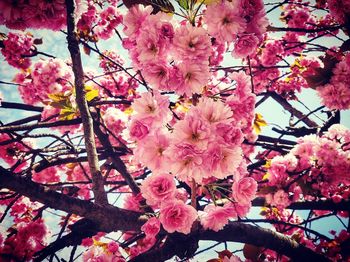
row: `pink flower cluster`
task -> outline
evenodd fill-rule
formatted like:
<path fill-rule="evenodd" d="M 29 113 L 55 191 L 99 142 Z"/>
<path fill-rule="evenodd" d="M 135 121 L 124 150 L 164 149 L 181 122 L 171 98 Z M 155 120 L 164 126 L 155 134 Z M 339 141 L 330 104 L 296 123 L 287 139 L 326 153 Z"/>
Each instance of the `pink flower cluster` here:
<path fill-rule="evenodd" d="M 313 14 L 312 11 L 308 5 L 300 5 L 296 3 L 298 2 L 291 2 L 291 3 L 285 6 L 282 18 L 286 23 L 288 27 L 295 28 L 302 28 L 309 29 L 313 28 L 316 23 L 316 18 Z M 300 35 L 305 35 L 306 33 L 302 31 L 296 32 L 296 33 Z"/>
<path fill-rule="evenodd" d="M 322 100 L 322 103 L 331 109 L 335 109 L 342 110 L 350 109 L 350 81 L 349 77 L 350 73 L 350 54 L 348 53 L 339 63 L 338 62 L 332 72 L 333 74 L 331 78 L 329 83 L 323 86 L 317 88 L 318 93 Z"/>
<path fill-rule="evenodd" d="M 58 59 L 48 59 L 50 60 L 43 61 L 41 60 L 34 64 L 33 69 L 29 72 L 22 72 L 18 73 L 15 77 L 15 82 L 21 85 L 18 88 L 24 102 L 30 104 L 36 104 L 44 101 L 48 99 L 48 94 L 64 93 L 65 91 L 72 90 L 73 77 L 73 73 L 71 69 L 62 61 Z"/>
<path fill-rule="evenodd" d="M 160 208 L 160 215 L 159 220 L 155 219 L 156 218 L 151 219 L 144 225 L 142 230 L 145 231 L 147 237 L 154 238 L 157 233 L 159 232 L 159 221 L 162 223 L 164 229 L 170 233 L 177 231 L 185 234 L 189 234 L 193 223 L 197 218 L 197 212 L 192 206 L 186 205 L 183 201 L 176 198 L 178 194 L 173 176 L 169 174 L 153 174 L 146 178 L 142 184 L 141 189 L 142 196 L 146 199 L 147 204 L 152 206 L 154 208 Z"/>
<path fill-rule="evenodd" d="M 183 181 L 189 181 L 194 180 L 198 183 L 202 183 L 204 178 L 216 177 L 222 179 L 235 173 L 242 160 L 242 155 L 241 144 L 243 140 L 243 134 L 234 119 L 232 109 L 220 101 L 215 101 L 209 98 L 201 98 L 196 106 L 191 108 L 182 120 L 179 120 L 173 127 L 174 131 L 170 135 L 170 144 L 165 153 L 171 161 L 168 167 L 171 172 L 179 179 Z"/>
<path fill-rule="evenodd" d="M 328 0 L 326 1 L 331 14 L 336 19 L 338 23 L 343 24 L 347 23 L 349 22 L 350 8 L 350 1 L 348 0 Z"/>
<path fill-rule="evenodd" d="M 146 178 L 143 182 L 141 188 L 141 192 L 143 196 L 146 200 L 147 204 L 155 207 L 159 207 L 163 201 L 166 201 L 175 198 L 176 191 L 176 187 L 174 179 L 172 175 L 168 174 L 153 174 Z"/>
<path fill-rule="evenodd" d="M 84 37 L 91 36 L 90 40 L 96 41 L 100 38 L 105 40 L 108 39 L 115 33 L 114 30 L 118 25 L 122 23 L 122 15 L 120 15 L 117 7 L 115 2 L 110 5 L 106 7 L 101 4 L 100 7 L 103 10 L 98 10 L 95 6 L 93 1 L 89 1 L 88 4 L 87 10 L 81 14 L 81 16 L 77 24 L 77 28 L 80 30 L 80 34 Z"/>
<path fill-rule="evenodd" d="M 211 54 L 211 41 L 205 29 L 183 23 L 175 31 L 170 17 L 162 12 L 155 15 L 150 15 L 151 7 L 144 8 L 140 6 L 133 6 L 125 16 L 124 21 L 125 28 L 124 31 L 128 38 L 124 40 L 124 46 L 129 50 L 132 60 L 136 67 L 140 69 L 145 79 L 155 89 L 174 91 L 181 95 L 185 94 L 190 97 L 193 93 L 201 93 L 203 88 L 207 83 L 210 77 L 209 70 L 209 58 Z M 173 60 L 175 62 L 170 64 Z"/>
<path fill-rule="evenodd" d="M 268 188 L 271 192 L 266 197 L 268 202 L 275 206 L 283 208 L 287 206 L 292 202 L 298 201 L 302 199 L 313 199 L 315 195 L 311 192 L 319 192 L 319 197 L 333 198 L 335 202 L 344 199 L 350 198 L 350 191 L 345 188 L 350 186 L 350 152 L 349 154 L 350 131 L 343 126 L 336 124 L 331 127 L 325 134 L 320 137 L 310 135 L 299 139 L 297 144 L 287 155 L 281 156 L 276 156 L 271 160 L 270 165 L 267 170 Z M 308 188 L 312 183 L 312 188 Z"/>
<path fill-rule="evenodd" d="M 49 183 L 58 182 L 60 181 L 60 177 L 59 172 L 62 171 L 63 168 L 55 167 L 49 167 L 38 173 L 36 172 L 34 173 L 32 177 L 32 180 L 39 183 Z"/>
<path fill-rule="evenodd" d="M 239 1 L 220 1 L 214 4 L 208 5 L 207 9 L 204 16 L 204 21 L 207 25 L 209 34 L 215 37 L 218 41 L 225 42 L 231 42 L 235 40 L 238 34 L 246 33 L 251 34 L 255 34 L 260 37 L 264 33 L 267 22 L 265 16 L 264 6 L 262 0 L 256 0 L 252 1 L 246 0 L 241 0 Z"/>
<path fill-rule="evenodd" d="M 4 48 L 1 49 L 1 52 L 4 56 L 6 60 L 10 65 L 20 69 L 26 69 L 30 67 L 31 63 L 30 58 L 25 56 L 30 56 L 33 52 L 32 48 L 34 40 L 32 35 L 28 33 L 14 33 L 10 32 L 7 37 L 3 42 Z"/>
<path fill-rule="evenodd" d="M 156 133 L 158 129 L 162 126 L 163 122 L 169 121 L 169 113 L 168 109 L 169 105 L 169 99 L 166 97 L 161 95 L 158 91 L 154 91 L 152 96 L 150 92 L 142 93 L 140 98 L 134 100 L 132 107 L 135 113 L 132 117 L 129 130 L 131 138 L 136 141 L 139 141 L 143 139 L 147 136 Z"/>
<path fill-rule="evenodd" d="M 95 241 L 89 248 L 88 250 L 83 253 L 83 262 L 96 262 L 100 261 L 107 262 L 124 262 L 126 261 L 120 253 L 119 250 L 119 245 L 115 242 L 114 241 L 107 243 L 102 242 L 98 241 Z"/>
<path fill-rule="evenodd" d="M 173 119 L 171 128 L 165 128 L 171 119 L 169 116 L 168 99 L 154 91 L 152 96 L 150 93 L 143 93 L 140 98 L 136 99 L 133 104 L 134 114 L 131 119 L 130 130 L 130 138 L 138 142 L 134 154 L 135 158 L 154 172 L 170 172 L 180 180 L 188 182 L 194 180 L 198 183 L 202 183 L 205 178 L 214 178 L 223 179 L 230 175 L 237 173 L 237 168 L 241 165 L 243 153 L 241 147 L 244 135 L 252 137 L 252 124 L 254 117 L 255 96 L 251 92 L 249 78 L 243 73 L 238 73 L 231 76 L 234 80 L 237 88 L 226 100 L 226 105 L 220 101 L 216 101 L 210 98 L 203 97 L 185 113 L 182 119 Z"/>
<path fill-rule="evenodd" d="M 230 221 L 228 220 L 237 219 L 238 217 L 242 218 L 246 216 L 250 210 L 251 206 L 251 202 L 244 203 L 234 202 L 229 202 L 221 206 L 216 206 L 212 204 L 205 206 L 204 210 L 198 212 L 199 214 L 200 222 L 204 229 L 212 230 L 217 232 L 223 229 L 225 225 Z M 249 188 L 248 191 L 252 189 Z"/>
<path fill-rule="evenodd" d="M 13 140 L 9 135 L 5 133 L 1 133 L 0 136 L 0 142 L 5 144 L 0 146 L 0 155 L 1 159 L 5 161 L 7 164 L 11 165 L 15 164 L 18 160 L 20 160 L 26 150 L 25 146 L 20 142 L 9 142 Z M 7 141 L 10 143 L 5 142 Z"/>
<path fill-rule="evenodd" d="M 234 42 L 234 48 L 232 52 L 233 57 L 238 58 L 244 58 L 255 53 L 258 46 L 262 38 L 262 34 L 266 31 L 267 21 L 265 16 L 264 6 L 262 0 L 247 1 L 249 0 L 242 0 L 238 1 L 219 1 L 214 4 L 208 5 L 207 9 L 204 16 L 204 21 L 207 26 L 209 34 L 214 37 L 220 42 Z"/>
<path fill-rule="evenodd" d="M 45 28 L 53 30 L 58 30 L 62 28 L 66 23 L 66 9 L 64 0 L 58 0 L 46 1 L 36 0 L 26 1 L 22 0 L 16 1 L 9 0 L 0 1 L 0 21 L 7 27 L 13 29 L 18 29 L 22 30 L 28 28 L 33 28 L 40 29 Z"/>
<path fill-rule="evenodd" d="M 191 230 L 193 223 L 198 217 L 197 211 L 191 206 L 187 205 L 182 201 L 173 199 L 174 200 L 167 201 L 163 204 L 161 206 L 159 219 L 163 226 L 166 231 L 170 233 L 174 233 L 176 231 L 185 234 L 189 234 Z"/>
<path fill-rule="evenodd" d="M 22 222 L 16 225 L 16 233 L 6 239 L 3 246 L 0 249 L 0 256 L 10 256 L 20 261 L 27 261 L 31 260 L 34 254 L 38 251 L 42 249 L 45 244 L 47 235 L 49 233 L 43 220 L 39 219 L 35 221 L 30 221 Z"/>

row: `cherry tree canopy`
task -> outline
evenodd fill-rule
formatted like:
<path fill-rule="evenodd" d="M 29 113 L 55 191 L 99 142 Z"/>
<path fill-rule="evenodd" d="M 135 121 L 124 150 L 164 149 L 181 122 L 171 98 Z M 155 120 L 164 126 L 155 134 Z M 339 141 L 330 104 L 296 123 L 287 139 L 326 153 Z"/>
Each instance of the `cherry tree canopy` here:
<path fill-rule="evenodd" d="M 220 262 L 229 261 L 346 261 L 350 259 L 350 131 L 346 125 L 350 119 L 350 0 L 295 0 L 275 1 L 249 0 L 140 0 L 136 1 L 100 0 L 1 0 L 0 5 L 0 48 L 2 56 L 0 76 L 0 207 L 0 261 L 155 261 L 196 259 Z"/>

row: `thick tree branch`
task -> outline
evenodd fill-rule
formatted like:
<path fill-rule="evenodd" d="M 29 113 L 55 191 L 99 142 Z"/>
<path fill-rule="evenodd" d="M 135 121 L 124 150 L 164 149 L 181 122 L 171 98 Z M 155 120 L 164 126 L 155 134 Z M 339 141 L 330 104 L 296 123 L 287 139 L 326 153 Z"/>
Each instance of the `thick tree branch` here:
<path fill-rule="evenodd" d="M 2 101 L 0 105 L 0 107 L 4 108 L 13 109 L 23 110 L 28 111 L 41 112 L 43 111 L 43 107 L 39 106 L 36 106 L 25 104 L 13 102 L 8 102 Z"/>
<path fill-rule="evenodd" d="M 199 238 L 202 240 L 227 241 L 246 243 L 251 244 L 257 246 L 265 247 L 287 256 L 291 258 L 295 261 L 330 261 L 322 255 L 318 254 L 293 240 L 288 237 L 274 231 L 238 222 L 232 222 L 223 228 L 225 229 L 218 232 L 210 231 L 205 231 L 201 232 Z"/>
<path fill-rule="evenodd" d="M 245 243 L 268 248 L 291 258 L 296 261 L 329 261 L 324 256 L 313 251 L 298 243 L 292 239 L 277 232 L 240 222 L 231 222 L 218 232 L 207 230 L 196 231 L 189 235 L 173 234 L 168 237 L 163 246 L 140 255 L 131 260 L 132 262 L 143 261 L 150 261 L 154 262 L 159 261 L 164 261 L 176 255 L 182 258 L 190 258 L 198 247 L 199 246 L 194 244 L 199 240 L 208 240 L 222 242 L 228 241 Z"/>
<path fill-rule="evenodd" d="M 102 206 L 89 201 L 77 199 L 63 194 L 58 193 L 43 186 L 41 186 L 33 182 L 29 179 L 18 176 L 1 167 L 0 168 L 0 188 L 6 188 L 12 191 L 14 191 L 31 199 L 31 201 L 37 201 L 50 207 L 51 208 L 82 216 L 95 222 L 98 231 L 109 232 L 121 230 L 122 231 L 139 231 L 141 226 L 146 221 L 142 221 L 140 213 L 122 209 L 109 205 Z"/>
<path fill-rule="evenodd" d="M 287 207 L 285 208 L 287 209 L 300 210 L 320 210 L 339 211 L 350 211 L 350 201 L 346 200 L 343 200 L 338 203 L 336 203 L 331 200 L 320 200 L 318 201 L 313 201 L 297 202 L 293 203 Z M 264 206 L 265 204 L 265 199 L 263 198 L 257 198 L 252 201 L 252 206 Z"/>
<path fill-rule="evenodd" d="M 73 0 L 66 0 L 67 14 L 67 34 L 68 48 L 71 55 L 75 80 L 76 100 L 82 120 L 84 133 L 85 142 L 90 170 L 93 182 L 93 188 L 92 188 L 95 198 L 96 203 L 103 204 L 108 204 L 107 194 L 104 189 L 104 181 L 100 169 L 94 136 L 93 122 L 85 96 L 84 75 L 80 53 L 79 46 L 79 42 L 76 36 L 75 32 L 74 9 L 75 9 Z"/>

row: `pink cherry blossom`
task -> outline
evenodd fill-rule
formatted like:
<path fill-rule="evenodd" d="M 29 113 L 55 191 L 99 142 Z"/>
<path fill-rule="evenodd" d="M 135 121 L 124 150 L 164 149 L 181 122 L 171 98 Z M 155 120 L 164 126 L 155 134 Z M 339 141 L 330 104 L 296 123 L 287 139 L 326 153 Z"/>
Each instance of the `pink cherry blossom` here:
<path fill-rule="evenodd" d="M 204 62 L 208 61 L 211 46 L 210 39 L 205 29 L 198 27 L 194 27 L 188 24 L 184 26 L 181 26 L 176 30 L 173 43 L 174 47 L 173 51 L 174 53 L 174 58 L 180 61 L 189 60 L 195 61 Z"/>
<path fill-rule="evenodd" d="M 226 177 L 235 173 L 242 160 L 242 153 L 241 148 L 237 147 L 232 148 L 224 146 L 214 144 L 209 147 L 207 152 L 205 155 L 206 160 L 204 164 L 208 173 L 217 178 L 222 179 L 226 178 Z"/>
<path fill-rule="evenodd" d="M 242 34 L 244 35 L 239 35 L 237 40 L 236 40 L 234 45 L 234 49 L 232 52 L 233 57 L 238 58 L 244 58 L 255 53 L 259 43 L 259 39 L 253 34 Z"/>
<path fill-rule="evenodd" d="M 109 242 L 107 247 L 108 251 L 114 253 L 118 253 L 119 246 L 117 242 L 113 241 L 112 241 L 110 242 Z"/>
<path fill-rule="evenodd" d="M 141 228 L 141 229 L 146 235 L 146 236 L 150 237 L 154 237 L 159 233 L 160 229 L 160 225 L 161 225 L 159 220 L 155 217 L 151 217 L 151 218 L 147 220 L 147 221 Z"/>
<path fill-rule="evenodd" d="M 176 231 L 180 233 L 186 234 L 190 233 L 193 222 L 197 219 L 197 213 L 195 209 L 191 206 L 187 205 L 183 202 L 179 200 L 169 200 L 171 201 L 166 201 L 162 203 L 160 211 L 160 215 L 159 219 L 162 224 L 164 228 L 167 232 L 172 233 Z"/>
<path fill-rule="evenodd" d="M 166 174 L 153 174 L 146 178 L 143 182 L 141 188 L 141 192 L 143 196 L 146 200 L 147 204 L 154 206 L 159 206 L 162 201 L 174 199 L 176 187 L 173 176 Z"/>
<path fill-rule="evenodd" d="M 257 183 L 253 178 L 249 177 L 244 177 L 246 178 L 241 178 L 240 180 L 233 183 L 232 188 L 232 195 L 233 197 L 238 203 L 243 204 L 247 204 L 252 201 L 252 200 L 255 196 L 257 189 Z"/>
<path fill-rule="evenodd" d="M 169 89 L 168 88 L 168 84 L 170 79 L 170 68 L 165 62 L 160 61 L 156 63 L 148 63 L 144 65 L 143 70 L 144 77 L 150 84 L 154 89 L 165 90 Z"/>
<path fill-rule="evenodd" d="M 284 190 L 280 189 L 273 195 L 272 204 L 280 208 L 284 208 L 288 206 L 291 202 L 288 197 L 288 195 Z"/>
<path fill-rule="evenodd" d="M 236 35 L 243 32 L 245 28 L 246 24 L 244 20 L 240 15 L 239 10 L 239 1 L 231 1 L 233 2 L 225 1 L 221 1 L 214 4 L 209 5 L 205 13 L 204 20 L 208 27 L 208 31 L 211 35 L 215 37 L 220 41 L 225 41 L 230 42 L 234 40 Z"/>
<path fill-rule="evenodd" d="M 349 85 L 347 85 L 339 81 L 336 85 L 330 84 L 318 88 L 318 93 L 322 100 L 322 103 L 331 109 L 338 109 L 342 110 L 349 109 L 350 107 L 350 90 Z"/>
<path fill-rule="evenodd" d="M 32 35 L 28 33 L 25 34 L 21 33 L 14 33 L 10 32 L 7 37 L 3 42 L 4 48 L 1 49 L 1 53 L 2 53 L 9 64 L 17 68 L 26 69 L 30 67 L 31 63 L 30 58 L 24 56 L 29 56 L 33 54 L 34 50 L 32 49 L 34 41 Z"/>
<path fill-rule="evenodd" d="M 184 120 L 178 121 L 174 126 L 174 131 L 173 135 L 175 143 L 180 143 L 182 142 L 194 145 L 195 146 L 200 149 L 203 149 L 207 147 L 209 140 L 211 130 L 209 125 L 204 120 L 193 115 L 187 115 Z"/>
<path fill-rule="evenodd" d="M 100 20 L 98 22 L 96 27 L 95 28 L 96 35 L 102 39 L 106 39 L 110 38 L 113 34 L 114 33 L 114 29 L 122 22 L 122 17 L 119 13 L 116 7 L 110 6 L 109 7 L 102 11 L 99 15 Z"/>
<path fill-rule="evenodd" d="M 146 137 L 149 133 L 150 131 L 151 119 L 143 119 L 137 120 L 139 119 L 134 118 L 131 123 L 130 126 L 130 137 L 135 140 L 137 141 L 141 140 Z"/>
<path fill-rule="evenodd" d="M 129 10 L 125 16 L 124 15 L 123 23 L 125 26 L 124 31 L 126 35 L 130 37 L 134 35 L 138 35 L 140 32 L 141 26 L 144 21 L 150 14 L 152 10 L 152 7 L 148 5 L 149 6 L 137 5 L 133 5 Z"/>
<path fill-rule="evenodd" d="M 152 94 L 148 92 L 142 93 L 140 98 L 134 100 L 132 107 L 135 111 L 136 114 L 139 119 L 146 118 L 152 118 L 155 122 L 159 122 L 163 121 L 166 116 L 168 115 L 169 111 L 168 112 L 169 101 L 167 97 L 166 96 L 162 96 L 159 92 L 155 91 L 154 91 L 152 96 Z"/>
<path fill-rule="evenodd" d="M 142 144 L 138 145 L 134 151 L 134 156 L 138 161 L 146 166 L 153 171 L 162 172 L 166 170 L 169 166 L 170 158 L 164 152 L 170 145 L 168 136 L 159 130 L 156 130 L 153 135 L 149 135 L 142 140 Z"/>
<path fill-rule="evenodd" d="M 200 183 L 206 175 L 203 170 L 203 166 L 204 160 L 203 152 L 192 145 L 187 143 L 182 143 L 180 144 L 175 144 L 170 146 L 165 152 L 169 159 L 172 159 L 169 169 L 177 178 L 183 181 L 190 181 L 193 179 Z"/>
<path fill-rule="evenodd" d="M 211 205 L 207 205 L 204 209 L 203 213 L 200 213 L 200 221 L 204 229 L 209 229 L 214 231 L 217 232 L 222 229 L 227 224 L 231 214 L 231 212 L 224 207 Z"/>
<path fill-rule="evenodd" d="M 181 95 L 185 94 L 190 97 L 193 93 L 202 93 L 204 87 L 207 83 L 210 77 L 208 65 L 203 63 L 195 63 L 187 61 L 186 62 L 180 63 L 175 70 L 174 70 L 170 80 L 170 85 L 174 85 L 173 86 L 176 92 Z"/>
<path fill-rule="evenodd" d="M 194 107 L 190 114 L 194 116 L 194 117 L 199 116 L 206 120 L 210 125 L 214 125 L 222 123 L 229 123 L 233 114 L 229 106 L 226 105 L 220 101 L 214 101 L 213 99 L 207 98 L 201 98 L 198 103 L 196 107 Z"/>

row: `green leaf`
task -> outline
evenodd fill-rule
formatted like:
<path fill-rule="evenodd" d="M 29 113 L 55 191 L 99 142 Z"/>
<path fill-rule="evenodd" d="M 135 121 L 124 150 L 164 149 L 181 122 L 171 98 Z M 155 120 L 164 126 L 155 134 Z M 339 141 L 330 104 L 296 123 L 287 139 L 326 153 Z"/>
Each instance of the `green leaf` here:
<path fill-rule="evenodd" d="M 177 1 L 180 6 L 181 7 L 186 10 L 190 9 L 189 8 L 188 0 L 177 0 Z"/>

